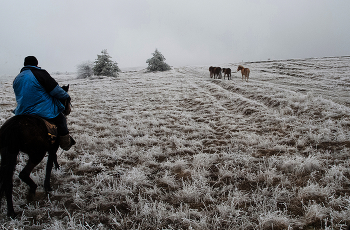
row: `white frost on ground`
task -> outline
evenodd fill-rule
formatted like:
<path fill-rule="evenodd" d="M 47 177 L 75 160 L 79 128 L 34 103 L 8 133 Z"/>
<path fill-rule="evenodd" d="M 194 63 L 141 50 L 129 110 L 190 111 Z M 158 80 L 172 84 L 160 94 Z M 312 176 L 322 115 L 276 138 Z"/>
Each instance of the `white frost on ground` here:
<path fill-rule="evenodd" d="M 21 228 L 32 226 L 60 229 L 74 228 L 79 229 L 294 229 L 312 227 L 326 229 L 344 229 L 350 222 L 350 152 L 350 57 L 334 57 L 247 63 L 232 63 L 220 66 L 233 69 L 232 80 L 210 79 L 208 66 L 178 67 L 166 72 L 147 73 L 144 69 L 124 70 L 118 78 L 96 77 L 89 79 L 76 79 L 74 74 L 53 75 L 60 84 L 70 84 L 73 109 L 68 121 L 71 132 L 77 142 L 74 148 L 59 155 L 60 171 L 54 171 L 52 181 L 55 191 L 46 197 L 41 186 L 36 202 L 27 203 L 26 199 L 27 186 L 20 182 L 17 176 L 24 164 L 25 157 L 21 153 L 15 174 L 14 201 L 16 211 L 24 211 L 19 220 L 7 220 L 5 205 L 1 207 L 1 226 Z M 10 117 L 15 104 L 11 81 L 0 85 L 0 124 Z M 249 82 L 243 82 L 240 73 L 235 73 L 238 64 L 251 69 Z M 33 178 L 39 185 L 43 183 L 45 159 L 33 174 Z"/>

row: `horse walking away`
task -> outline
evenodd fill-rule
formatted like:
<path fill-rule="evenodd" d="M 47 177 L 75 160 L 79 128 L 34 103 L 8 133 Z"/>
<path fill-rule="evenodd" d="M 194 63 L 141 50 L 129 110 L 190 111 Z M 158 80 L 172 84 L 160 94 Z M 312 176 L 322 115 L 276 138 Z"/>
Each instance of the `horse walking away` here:
<path fill-rule="evenodd" d="M 221 70 L 221 67 L 214 67 L 214 79 L 217 79 L 215 78 L 220 79 L 222 78 Z"/>
<path fill-rule="evenodd" d="M 209 67 L 210 77 L 211 78 L 213 78 L 214 75 L 214 71 L 215 67 L 211 66 Z"/>
<path fill-rule="evenodd" d="M 29 195 L 34 195 L 38 186 L 35 183 L 30 177 L 32 171 L 43 159 L 48 152 L 48 156 L 46 168 L 46 174 L 44 182 L 44 188 L 46 192 L 52 191 L 50 181 L 51 173 L 54 163 L 57 170 L 59 166 L 57 162 L 57 151 L 59 147 L 59 137 L 54 140 L 52 139 L 53 135 L 48 135 L 48 129 L 44 119 L 34 115 L 16 115 L 7 120 L 0 128 L 0 150 L 1 154 L 0 177 L 0 206 L 3 195 L 5 194 L 7 202 L 7 214 L 10 218 L 16 216 L 13 206 L 12 194 L 13 192 L 13 176 L 17 162 L 17 157 L 20 151 L 27 154 L 29 158 L 27 163 L 19 175 L 19 178 L 29 186 Z M 62 113 L 68 116 L 71 110 L 70 103 L 67 99 L 61 102 L 65 105 L 66 110 Z M 68 92 L 69 86 L 70 85 L 61 87 Z"/>
<path fill-rule="evenodd" d="M 239 65 L 237 70 L 238 71 L 236 72 L 241 71 L 242 76 L 242 80 L 244 80 L 244 77 L 247 82 L 248 82 L 250 72 L 249 68 L 245 68 L 241 65 Z"/>
<path fill-rule="evenodd" d="M 210 78 L 219 79 L 223 78 L 222 77 L 221 71 L 221 67 L 216 67 L 210 66 L 209 69 L 210 74 Z"/>
<path fill-rule="evenodd" d="M 223 77 L 225 81 L 225 77 L 227 74 L 227 78 L 228 80 L 232 79 L 231 73 L 231 69 L 229 68 L 223 68 L 222 71 L 223 69 L 222 73 L 223 71 L 224 75 Z"/>

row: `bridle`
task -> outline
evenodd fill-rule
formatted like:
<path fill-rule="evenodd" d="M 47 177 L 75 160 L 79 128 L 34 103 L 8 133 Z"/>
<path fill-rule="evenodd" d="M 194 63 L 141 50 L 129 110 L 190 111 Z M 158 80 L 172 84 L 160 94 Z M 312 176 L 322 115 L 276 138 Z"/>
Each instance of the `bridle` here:
<path fill-rule="evenodd" d="M 66 116 L 68 116 L 70 114 L 72 105 L 71 102 L 70 98 L 69 98 L 65 100 L 64 101 L 63 105 L 65 106 L 65 109 L 62 113 Z"/>

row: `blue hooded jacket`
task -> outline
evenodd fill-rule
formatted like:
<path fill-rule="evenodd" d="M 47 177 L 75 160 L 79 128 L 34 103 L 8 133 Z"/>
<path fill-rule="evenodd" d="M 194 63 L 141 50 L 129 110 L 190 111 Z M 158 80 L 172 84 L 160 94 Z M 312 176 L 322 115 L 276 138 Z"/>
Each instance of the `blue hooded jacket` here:
<path fill-rule="evenodd" d="M 15 115 L 28 114 L 37 115 L 44 118 L 49 119 L 57 117 L 65 108 L 63 104 L 59 101 L 69 98 L 68 93 L 63 90 L 58 84 L 50 75 L 47 71 L 35 66 L 25 66 L 17 76 L 13 83 L 13 88 L 16 96 L 17 106 L 14 112 Z"/>

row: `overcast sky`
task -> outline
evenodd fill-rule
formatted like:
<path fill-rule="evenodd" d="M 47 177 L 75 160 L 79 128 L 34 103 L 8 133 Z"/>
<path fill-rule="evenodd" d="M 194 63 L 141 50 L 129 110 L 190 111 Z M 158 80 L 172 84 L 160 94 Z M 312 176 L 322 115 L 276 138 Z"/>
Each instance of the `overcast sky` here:
<path fill-rule="evenodd" d="M 40 66 L 50 72 L 59 71 L 76 71 L 76 66 L 86 61 L 94 61 L 104 48 L 120 68 L 147 66 L 146 60 L 151 57 L 156 48 L 164 55 L 168 64 L 173 66 L 192 65 L 212 65 L 248 61 L 350 55 L 350 0 L 344 0 L 147 0 L 34 0 L 30 1 L 20 0 L 1 0 L 0 17 L 0 76 L 17 74 L 23 65 L 24 56 L 33 55 L 38 58 Z"/>

